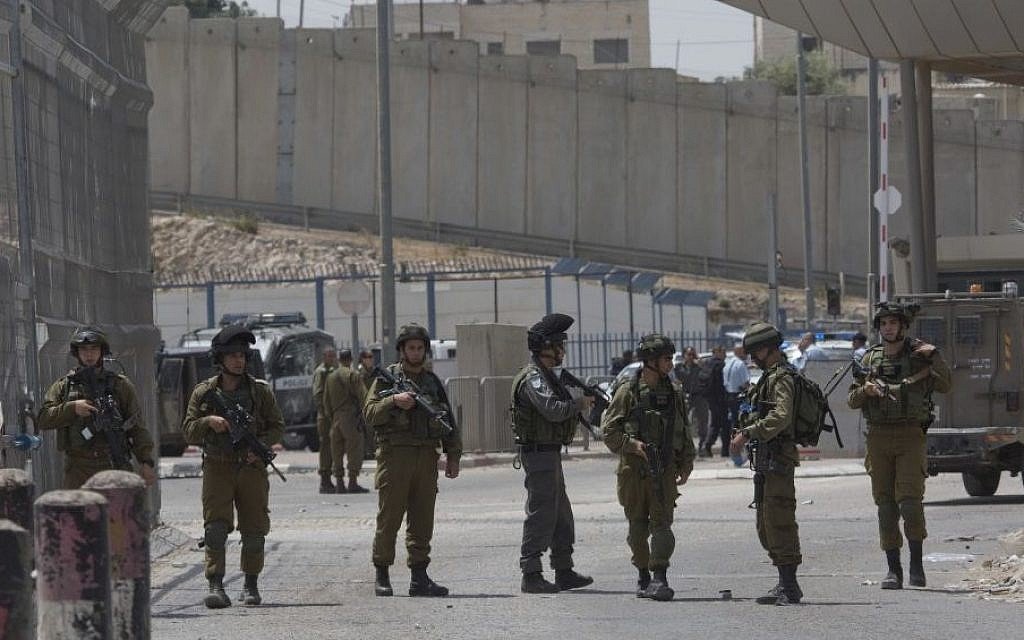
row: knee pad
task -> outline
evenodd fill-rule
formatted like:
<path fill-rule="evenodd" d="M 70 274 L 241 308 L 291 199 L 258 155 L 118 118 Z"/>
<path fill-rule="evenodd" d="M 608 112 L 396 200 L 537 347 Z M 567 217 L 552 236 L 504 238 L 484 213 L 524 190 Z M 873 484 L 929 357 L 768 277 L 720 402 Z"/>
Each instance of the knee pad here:
<path fill-rule="evenodd" d="M 242 551 L 248 553 L 263 553 L 265 545 L 265 536 L 248 534 L 242 534 L 241 539 Z"/>
<path fill-rule="evenodd" d="M 225 551 L 226 541 L 231 528 L 229 524 L 223 521 L 214 521 L 207 524 L 205 528 L 204 539 L 205 547 L 211 551 Z"/>

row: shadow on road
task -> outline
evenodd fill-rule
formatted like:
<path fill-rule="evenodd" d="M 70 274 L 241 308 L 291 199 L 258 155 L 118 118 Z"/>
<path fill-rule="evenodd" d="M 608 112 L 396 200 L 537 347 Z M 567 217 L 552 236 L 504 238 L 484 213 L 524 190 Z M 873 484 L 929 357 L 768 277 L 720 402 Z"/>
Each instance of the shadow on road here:
<path fill-rule="evenodd" d="M 996 495 L 998 496 L 980 497 L 970 497 L 939 501 L 925 501 L 924 506 L 974 506 L 997 505 L 1009 505 L 1024 504 L 1024 495 Z"/>
<path fill-rule="evenodd" d="M 518 597 L 513 594 L 488 594 L 480 593 L 478 594 L 450 594 L 445 598 L 450 599 L 490 599 L 513 598 Z"/>

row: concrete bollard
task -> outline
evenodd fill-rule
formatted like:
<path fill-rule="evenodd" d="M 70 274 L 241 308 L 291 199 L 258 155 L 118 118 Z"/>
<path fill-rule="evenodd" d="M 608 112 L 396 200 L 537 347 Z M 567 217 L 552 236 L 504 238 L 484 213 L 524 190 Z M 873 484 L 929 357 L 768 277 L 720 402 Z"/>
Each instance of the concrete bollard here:
<path fill-rule="evenodd" d="M 30 640 L 35 637 L 33 625 L 33 585 L 31 576 L 32 568 L 32 545 L 30 533 L 10 520 L 0 518 L 0 580 L 0 638 L 7 640 Z"/>
<path fill-rule="evenodd" d="M 37 639 L 42 640 L 62 640 L 72 638 L 83 640 L 107 640 L 111 631 L 111 608 L 108 519 L 107 500 L 91 490 L 49 491 L 35 502 L 35 557 L 37 573 Z"/>
<path fill-rule="evenodd" d="M 116 470 L 98 472 L 86 482 L 83 488 L 103 495 L 108 503 L 112 613 L 112 638 L 116 640 L 148 640 L 150 636 L 150 594 L 149 515 L 147 506 L 145 482 L 135 473 Z"/>
<path fill-rule="evenodd" d="M 33 527 L 32 509 L 34 498 L 34 486 L 30 476 L 24 471 L 20 469 L 0 469 L 0 518 L 5 518 L 29 532 L 30 540 Z"/>

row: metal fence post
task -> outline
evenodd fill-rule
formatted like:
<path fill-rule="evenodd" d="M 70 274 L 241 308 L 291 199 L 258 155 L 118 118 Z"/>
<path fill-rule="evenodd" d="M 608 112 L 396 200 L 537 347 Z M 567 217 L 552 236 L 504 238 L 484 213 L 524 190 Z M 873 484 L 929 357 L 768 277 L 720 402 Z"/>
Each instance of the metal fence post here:
<path fill-rule="evenodd" d="M 325 326 L 324 288 L 324 279 L 321 277 L 317 277 L 314 282 L 315 288 L 315 301 L 316 323 L 317 328 L 323 330 Z"/>
<path fill-rule="evenodd" d="M 3 578 L 0 582 L 0 638 L 7 640 L 30 640 L 35 637 L 32 618 L 33 611 L 32 552 L 31 535 L 28 531 L 9 520 L 0 519 L 0 574 Z"/>
<path fill-rule="evenodd" d="M 105 497 L 108 503 L 108 524 L 110 532 L 110 569 L 112 608 L 111 612 L 113 640 L 148 640 L 150 636 L 150 600 L 149 515 L 146 503 L 146 484 L 137 474 L 125 471 L 110 470 L 98 473 L 88 480 L 83 488 L 96 492 Z"/>
<path fill-rule="evenodd" d="M 545 314 L 551 314 L 553 306 L 552 285 L 552 275 L 550 267 L 546 267 L 544 272 L 545 284 Z"/>
<path fill-rule="evenodd" d="M 432 272 L 427 275 L 426 285 L 428 334 L 436 338 L 436 299 L 435 274 Z"/>
<path fill-rule="evenodd" d="M 111 606 L 108 515 L 106 498 L 91 491 L 49 491 L 35 502 L 35 556 L 38 594 L 37 629 L 39 640 L 60 640 L 68 638 L 83 640 L 105 640 L 111 636 Z"/>
<path fill-rule="evenodd" d="M 215 311 L 215 285 L 211 282 L 207 282 L 205 287 L 206 291 L 206 304 L 207 328 L 212 328 L 216 326 Z"/>
<path fill-rule="evenodd" d="M 24 471 L 20 469 L 0 469 L 0 518 L 10 520 L 16 525 L 31 533 L 33 529 L 32 514 L 34 495 L 34 487 L 31 477 Z"/>

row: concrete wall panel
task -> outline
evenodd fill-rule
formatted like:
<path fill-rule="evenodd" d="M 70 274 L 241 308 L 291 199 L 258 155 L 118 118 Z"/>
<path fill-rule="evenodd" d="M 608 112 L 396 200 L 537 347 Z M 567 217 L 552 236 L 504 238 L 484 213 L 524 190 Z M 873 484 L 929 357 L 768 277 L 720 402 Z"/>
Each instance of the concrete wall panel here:
<path fill-rule="evenodd" d="M 866 136 L 867 123 L 866 100 L 857 96 L 828 99 L 828 151 L 827 158 L 828 192 L 827 197 L 828 263 L 817 261 L 817 269 L 827 268 L 831 272 L 841 271 L 855 275 L 867 275 L 869 231 L 869 172 Z"/>
<path fill-rule="evenodd" d="M 677 121 L 677 132 L 679 147 L 677 151 L 679 216 L 678 245 L 682 254 L 704 256 L 724 256 L 726 244 L 726 155 L 721 150 L 725 148 L 727 134 L 726 97 L 726 84 L 680 83 L 677 89 L 678 116 Z"/>
<path fill-rule="evenodd" d="M 628 72 L 629 84 L 629 100 L 627 106 L 627 234 L 624 239 L 628 246 L 672 252 L 677 250 L 676 187 L 676 168 L 673 160 L 676 156 L 676 73 L 671 70 L 632 70 Z"/>
<path fill-rule="evenodd" d="M 334 124 L 333 159 L 334 207 L 340 210 L 361 213 L 375 213 L 376 193 L 375 181 L 377 162 L 377 137 L 376 98 L 377 76 L 375 57 L 375 36 L 370 30 L 341 30 L 335 33 L 334 92 Z"/>
<path fill-rule="evenodd" d="M 479 59 L 478 161 L 478 225 L 485 229 L 525 233 L 526 187 L 527 58 L 519 56 L 487 56 Z"/>
<path fill-rule="evenodd" d="M 429 42 L 408 40 L 396 43 L 392 50 L 392 166 L 393 188 L 392 199 L 394 216 L 419 220 L 426 220 L 429 176 L 429 129 L 431 114 L 429 106 L 430 98 L 429 79 Z"/>
<path fill-rule="evenodd" d="M 936 235 L 941 236 L 957 236 L 973 234 L 976 202 L 975 125 L 973 113 L 968 110 L 935 111 L 933 115 L 935 173 Z"/>
<path fill-rule="evenodd" d="M 776 189 L 776 89 L 766 82 L 744 82 L 728 84 L 727 161 L 728 190 L 727 194 L 726 251 L 725 258 L 763 264 L 769 252 L 764 241 L 767 227 L 765 215 L 757 215 L 758 210 L 764 213 L 768 194 Z M 780 205 L 780 221 L 785 216 L 784 210 Z"/>
<path fill-rule="evenodd" d="M 980 122 L 977 127 L 978 149 L 978 186 L 978 218 L 976 234 L 981 235 L 1008 233 L 1010 229 L 1009 218 L 1024 210 L 1024 135 L 1024 122 L 1001 121 L 997 122 Z"/>
<path fill-rule="evenodd" d="M 170 7 L 149 32 L 146 42 L 146 58 L 149 74 L 149 83 L 154 96 L 154 104 L 149 113 L 150 131 L 149 142 L 151 151 L 149 161 L 152 188 L 185 193 L 189 191 L 190 170 L 189 145 L 189 84 L 187 58 L 188 54 L 188 10 L 184 7 Z"/>
<path fill-rule="evenodd" d="M 334 54 L 333 49 L 333 31 L 326 29 L 304 29 L 296 31 L 296 80 L 294 158 L 294 204 L 327 208 L 332 206 L 332 155 L 330 141 L 333 136 L 333 102 L 334 98 L 333 75 Z"/>
<path fill-rule="evenodd" d="M 804 269 L 804 224 L 801 179 L 801 163 L 797 103 L 795 97 L 779 96 L 778 104 L 776 156 L 777 194 L 777 223 L 779 246 L 785 267 Z M 808 144 L 811 208 L 812 262 L 814 270 L 824 269 L 829 257 L 829 241 L 839 242 L 838 238 L 831 238 L 827 213 L 828 168 L 826 157 L 829 146 L 825 128 L 826 107 L 824 98 L 808 97 L 806 103 L 807 111 Z M 766 221 L 763 229 L 767 232 L 767 214 L 763 213 L 757 218 Z M 762 204 L 759 211 L 766 212 L 766 204 Z"/>
<path fill-rule="evenodd" d="M 579 219 L 577 234 L 580 241 L 615 246 L 621 245 L 627 237 L 626 180 L 626 143 L 628 76 L 625 71 L 580 71 L 578 76 L 579 88 Z"/>
<path fill-rule="evenodd" d="M 237 143 L 235 123 L 237 109 L 235 73 L 236 39 L 236 22 L 231 19 L 211 19 L 200 21 L 192 21 L 189 26 L 189 76 L 190 120 L 188 128 L 191 159 L 190 187 L 192 192 L 215 196 L 233 198 L 237 196 Z"/>
<path fill-rule="evenodd" d="M 573 231 L 576 207 L 577 104 L 575 59 L 568 56 L 532 56 L 528 61 L 531 84 L 528 95 L 527 234 L 569 239 Z"/>
<path fill-rule="evenodd" d="M 238 20 L 238 95 L 237 126 L 240 133 L 238 140 L 238 198 L 246 200 L 273 202 L 276 197 L 276 163 L 267 160 L 275 158 L 278 144 L 278 75 L 280 40 L 283 23 L 275 18 L 246 18 Z"/>
<path fill-rule="evenodd" d="M 430 46 L 430 143 L 430 172 L 428 220 L 467 226 L 476 226 L 478 99 L 478 70 L 479 46 L 473 41 L 431 41 Z"/>

